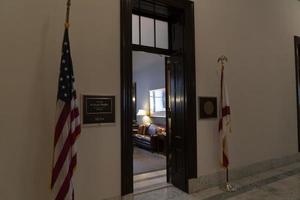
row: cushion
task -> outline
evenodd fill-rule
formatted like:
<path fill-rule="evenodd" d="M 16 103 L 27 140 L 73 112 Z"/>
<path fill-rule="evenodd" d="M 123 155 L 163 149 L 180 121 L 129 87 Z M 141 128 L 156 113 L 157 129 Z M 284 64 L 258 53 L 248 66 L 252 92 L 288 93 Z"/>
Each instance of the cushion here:
<path fill-rule="evenodd" d="M 166 135 L 166 129 L 161 127 L 158 127 L 157 132 L 158 135 Z"/>
<path fill-rule="evenodd" d="M 150 142 L 151 140 L 151 138 L 149 136 L 137 134 L 134 134 L 134 137 L 138 139 L 143 140 Z"/>
<path fill-rule="evenodd" d="M 148 129 L 148 133 L 151 137 L 152 136 L 157 134 L 157 128 L 159 128 L 155 125 L 151 124 Z"/>
<path fill-rule="evenodd" d="M 146 126 L 144 125 L 140 125 L 138 128 L 138 134 L 145 135 L 146 131 Z"/>

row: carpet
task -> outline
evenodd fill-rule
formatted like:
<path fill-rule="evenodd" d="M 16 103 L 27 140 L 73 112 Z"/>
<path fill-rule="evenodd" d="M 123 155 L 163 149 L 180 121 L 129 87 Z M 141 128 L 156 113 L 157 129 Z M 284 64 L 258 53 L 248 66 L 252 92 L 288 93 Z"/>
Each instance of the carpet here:
<path fill-rule="evenodd" d="M 137 147 L 134 147 L 134 152 L 133 156 L 134 164 L 133 162 L 134 168 L 134 175 L 150 172 L 160 170 L 166 169 L 166 157 L 163 155 L 155 153 L 150 152 Z"/>

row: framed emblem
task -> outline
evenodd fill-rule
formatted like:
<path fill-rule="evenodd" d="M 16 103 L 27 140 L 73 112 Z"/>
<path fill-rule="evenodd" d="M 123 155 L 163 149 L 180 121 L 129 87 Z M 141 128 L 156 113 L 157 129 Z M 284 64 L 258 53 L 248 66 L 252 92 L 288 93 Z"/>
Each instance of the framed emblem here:
<path fill-rule="evenodd" d="M 217 111 L 218 113 L 217 102 L 217 97 L 199 97 L 199 119 L 208 119 L 217 118 L 218 116 Z"/>

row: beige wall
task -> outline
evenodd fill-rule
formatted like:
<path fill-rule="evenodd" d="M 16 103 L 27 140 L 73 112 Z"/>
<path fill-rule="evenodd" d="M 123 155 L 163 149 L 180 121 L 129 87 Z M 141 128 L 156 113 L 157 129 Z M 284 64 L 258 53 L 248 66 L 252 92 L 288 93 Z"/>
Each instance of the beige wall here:
<path fill-rule="evenodd" d="M 293 36 L 300 33 L 299 17 L 300 19 L 300 3 L 294 0 L 210 0 L 195 0 L 196 30 L 196 52 L 197 74 L 197 95 L 208 95 L 217 96 L 219 84 L 216 75 L 217 65 L 216 61 L 219 55 L 225 54 L 229 58 L 229 62 L 226 67 L 228 84 L 232 108 L 233 132 L 229 139 L 230 148 L 229 149 L 232 167 L 239 167 L 263 160 L 280 157 L 297 152 L 296 98 L 295 87 L 295 73 Z M 219 150 L 216 146 L 218 142 L 217 120 L 198 121 L 198 176 L 219 170 L 218 157 Z"/>
<path fill-rule="evenodd" d="M 219 55 L 226 54 L 230 60 L 227 67 L 233 116 L 233 128 L 234 132 L 230 138 L 230 151 L 233 168 L 268 159 L 296 153 L 297 149 L 295 83 L 293 44 L 293 35 L 300 34 L 300 27 L 298 23 L 300 6 L 298 2 L 293 0 L 196 0 L 195 9 L 196 17 L 197 95 L 213 96 L 217 95 L 216 60 Z M 58 71 L 63 30 L 64 10 L 64 1 L 52 0 L 1 0 L 0 5 L 0 95 L 1 99 L 0 124 L 0 199 L 13 200 L 25 200 L 50 199 L 49 185 L 50 177 L 52 145 L 52 136 Z M 120 57 L 119 0 L 88 0 L 84 1 L 73 1 L 71 34 L 72 52 L 79 93 L 116 95 L 119 103 L 120 95 Z M 84 128 L 79 143 L 79 164 L 76 176 L 77 200 L 94 200 L 120 195 L 120 108 L 117 102 L 117 123 L 111 126 Z M 218 158 L 216 120 L 198 122 L 198 174 L 201 175 L 218 171 Z"/>
<path fill-rule="evenodd" d="M 27 200 L 50 199 L 50 192 L 49 188 L 52 150 L 54 115 L 58 74 L 61 51 L 65 10 L 65 1 L 31 0 L 1 0 L 0 5 L 0 95 L 1 99 L 0 124 L 1 129 L 0 140 L 0 199 L 13 200 Z M 120 101 L 120 42 L 119 38 L 120 32 L 119 23 L 120 9 L 118 0 L 97 1 L 93 0 L 73 1 L 70 33 L 74 65 L 79 93 L 117 95 L 117 102 Z M 79 163 L 76 176 L 77 200 L 83 200 L 87 199 L 94 200 L 120 195 L 120 116 L 120 107 L 117 103 L 117 121 L 116 125 L 83 129 L 79 144 Z"/>

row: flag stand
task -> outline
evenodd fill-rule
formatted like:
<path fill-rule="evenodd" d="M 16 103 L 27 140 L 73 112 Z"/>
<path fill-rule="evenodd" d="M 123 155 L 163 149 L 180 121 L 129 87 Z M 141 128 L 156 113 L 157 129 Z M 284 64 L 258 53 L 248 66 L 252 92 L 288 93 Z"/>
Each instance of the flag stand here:
<path fill-rule="evenodd" d="M 69 23 L 70 15 L 71 1 L 72 0 L 67 0 L 67 8 L 66 17 L 65 24 L 65 28 L 68 29 L 70 25 Z"/>
<path fill-rule="evenodd" d="M 224 190 L 227 192 L 235 192 L 236 190 L 236 188 L 232 185 L 229 183 L 229 170 L 227 166 L 226 169 L 226 182 Z M 218 58 L 218 63 L 221 63 L 222 70 L 223 70 L 225 66 L 224 66 L 227 61 L 228 63 L 228 58 L 226 56 L 222 55 L 222 56 Z"/>
<path fill-rule="evenodd" d="M 227 167 L 226 170 L 226 180 L 225 191 L 228 192 L 235 192 L 236 190 L 236 189 L 233 185 L 229 183 L 229 171 Z"/>

